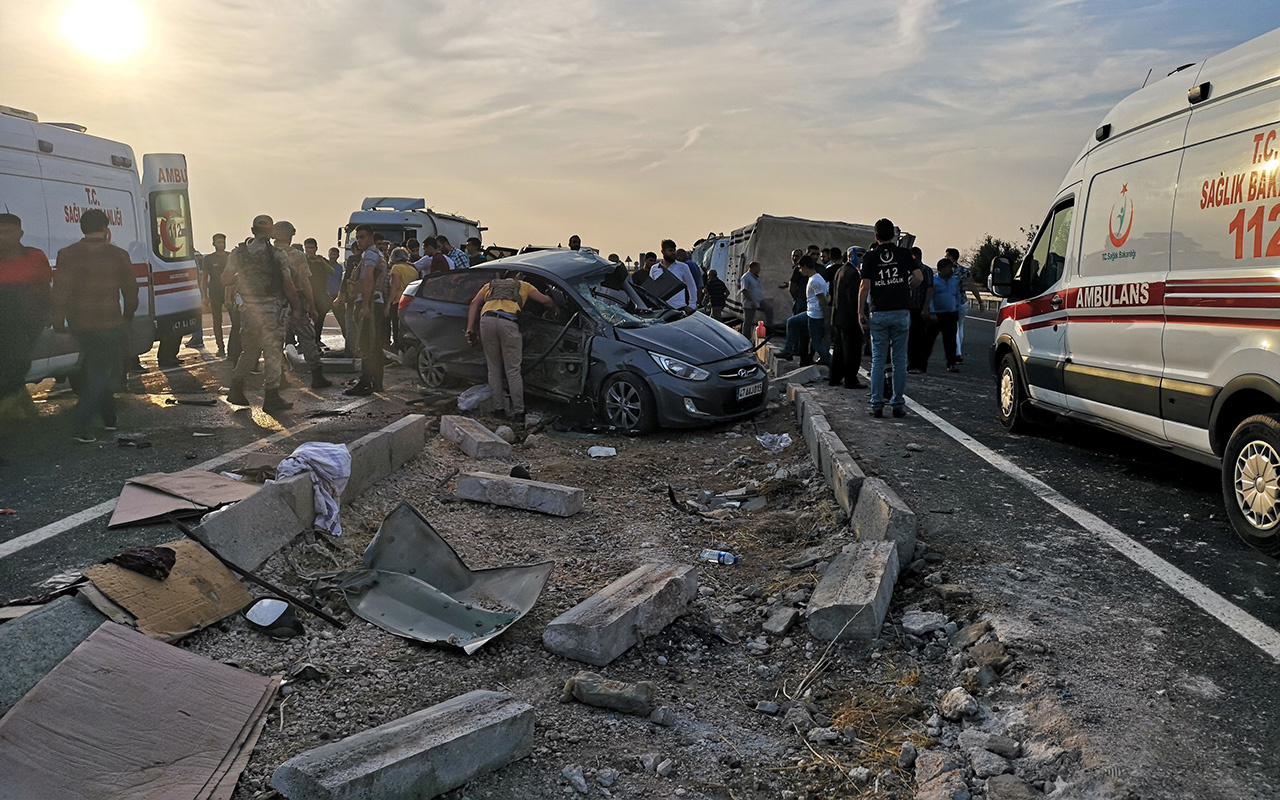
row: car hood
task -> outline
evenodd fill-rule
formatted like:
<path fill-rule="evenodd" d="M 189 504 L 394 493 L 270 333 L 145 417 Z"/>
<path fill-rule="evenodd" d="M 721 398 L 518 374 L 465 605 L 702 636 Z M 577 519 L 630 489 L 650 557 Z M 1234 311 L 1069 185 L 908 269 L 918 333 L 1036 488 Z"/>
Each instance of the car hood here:
<path fill-rule="evenodd" d="M 695 365 L 705 364 L 732 357 L 750 349 L 750 342 L 739 333 L 701 313 L 697 313 L 679 320 L 642 328 L 613 328 L 619 340 L 651 351 L 674 357 Z"/>

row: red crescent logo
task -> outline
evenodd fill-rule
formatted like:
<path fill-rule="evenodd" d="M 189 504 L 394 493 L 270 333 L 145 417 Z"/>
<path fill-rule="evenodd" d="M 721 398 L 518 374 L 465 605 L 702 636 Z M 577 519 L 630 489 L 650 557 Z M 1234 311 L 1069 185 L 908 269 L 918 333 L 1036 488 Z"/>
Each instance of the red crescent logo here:
<path fill-rule="evenodd" d="M 179 252 L 184 246 L 185 231 L 184 220 L 177 211 L 168 211 L 160 218 L 160 234 L 164 247 L 171 253 Z"/>
<path fill-rule="evenodd" d="M 1128 223 L 1122 235 L 1117 236 L 1113 228 L 1113 224 L 1116 217 L 1115 210 L 1115 205 L 1112 206 L 1109 222 L 1109 238 L 1112 245 L 1118 248 L 1123 246 L 1127 240 L 1132 229 L 1133 217 L 1133 207 L 1131 202 L 1126 202 L 1122 200 L 1122 208 L 1127 205 L 1128 215 Z"/>

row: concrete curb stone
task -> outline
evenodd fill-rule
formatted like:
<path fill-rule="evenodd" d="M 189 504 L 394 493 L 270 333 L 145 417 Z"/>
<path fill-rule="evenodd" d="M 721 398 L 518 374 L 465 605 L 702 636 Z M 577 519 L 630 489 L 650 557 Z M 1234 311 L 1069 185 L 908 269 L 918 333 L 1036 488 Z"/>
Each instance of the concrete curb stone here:
<path fill-rule="evenodd" d="M 462 474 L 457 480 L 454 495 L 459 498 L 502 506 L 534 511 L 562 517 L 572 516 L 583 510 L 585 503 L 585 491 L 579 488 L 482 472 L 471 472 Z"/>
<path fill-rule="evenodd" d="M 504 459 L 512 457 L 512 445 L 477 421 L 465 416 L 445 415 L 440 418 L 440 435 L 454 444 L 471 458 L 482 459 Z"/>
<path fill-rule="evenodd" d="M 298 755 L 275 769 L 270 784 L 289 800 L 413 800 L 437 796 L 529 755 L 533 750 L 534 709 L 508 694 L 477 689 L 407 716 Z"/>
<path fill-rule="evenodd" d="M 872 639 L 878 636 L 886 616 L 899 569 L 897 548 L 890 542 L 850 544 L 829 564 L 808 602 L 805 613 L 810 634 L 819 639 L 829 641 L 839 636 L 850 638 Z"/>
<path fill-rule="evenodd" d="M 377 430 L 347 445 L 351 458 L 351 474 L 341 499 L 344 504 L 355 498 L 371 485 L 391 474 L 391 437 L 383 430 Z"/>
<path fill-rule="evenodd" d="M 856 538 L 860 541 L 893 541 L 897 546 L 900 566 L 905 567 L 912 559 L 916 542 L 917 519 L 915 514 L 888 484 L 878 478 L 867 478 L 863 481 L 852 519 L 852 524 Z"/>
<path fill-rule="evenodd" d="M 410 414 L 383 428 L 383 432 L 391 437 L 391 468 L 394 472 L 421 452 L 426 442 L 426 416 L 419 414 Z"/>

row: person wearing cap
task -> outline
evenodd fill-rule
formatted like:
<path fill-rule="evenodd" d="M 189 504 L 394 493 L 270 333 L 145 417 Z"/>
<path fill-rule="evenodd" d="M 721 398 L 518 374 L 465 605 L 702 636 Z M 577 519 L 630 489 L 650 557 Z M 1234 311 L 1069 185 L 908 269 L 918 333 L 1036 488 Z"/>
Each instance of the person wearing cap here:
<path fill-rule="evenodd" d="M 847 262 L 838 248 L 832 248 L 833 268 L 831 284 L 832 332 L 833 347 L 832 362 L 828 380 L 829 385 L 855 389 L 863 386 L 858 378 L 862 357 L 863 339 L 858 301 L 861 278 L 859 257 L 856 248 L 849 247 Z"/>
<path fill-rule="evenodd" d="M 131 259 L 126 251 L 111 244 L 108 217 L 100 209 L 89 209 L 82 214 L 79 222 L 84 239 L 58 251 L 52 291 L 53 317 L 56 330 L 67 326 L 77 342 L 80 353 L 81 384 L 74 414 L 74 438 L 83 444 L 96 441 L 91 426 L 100 414 L 106 431 L 116 431 L 118 422 L 114 394 L 122 384 L 126 330 L 138 307 L 138 292 Z"/>
<path fill-rule="evenodd" d="M 16 214 L 0 213 L 0 418 L 35 416 L 36 410 L 31 397 L 25 387 L 25 378 L 29 370 L 36 342 L 49 321 L 51 269 L 45 253 L 37 248 L 23 246 L 21 241 L 24 234 L 21 220 Z"/>
<path fill-rule="evenodd" d="M 524 424 L 525 410 L 522 373 L 523 343 L 518 321 L 519 312 L 530 298 L 549 308 L 556 308 L 554 300 L 519 278 L 519 274 L 508 270 L 501 278 L 497 278 L 484 285 L 476 294 L 470 304 L 465 338 L 468 344 L 474 345 L 477 340 L 477 327 L 486 358 L 488 382 L 494 403 L 501 413 L 509 413 L 512 421 L 519 425 Z M 503 378 L 505 374 L 508 394 L 503 394 Z"/>
<path fill-rule="evenodd" d="M 269 414 L 287 410 L 294 405 L 279 394 L 283 368 L 283 338 L 290 316 L 301 313 L 299 294 L 294 284 L 286 255 L 273 245 L 269 238 L 274 231 L 274 221 L 269 215 L 259 215 L 252 220 L 252 239 L 237 246 L 231 253 L 223 280 L 228 292 L 238 293 L 242 301 L 239 308 L 242 349 L 234 369 L 227 401 L 236 405 L 250 405 L 245 393 L 245 383 L 262 357 L 264 364 L 264 398 L 262 410 Z"/>
<path fill-rule="evenodd" d="M 288 331 L 296 341 L 296 345 L 311 373 L 311 389 L 327 388 L 333 384 L 323 375 L 315 326 L 320 323 L 321 315 L 314 291 L 311 266 L 304 249 L 300 251 L 291 246 L 296 229 L 290 222 L 282 220 L 274 224 L 273 233 L 275 246 L 284 253 L 300 306 L 299 312 L 291 317 Z"/>

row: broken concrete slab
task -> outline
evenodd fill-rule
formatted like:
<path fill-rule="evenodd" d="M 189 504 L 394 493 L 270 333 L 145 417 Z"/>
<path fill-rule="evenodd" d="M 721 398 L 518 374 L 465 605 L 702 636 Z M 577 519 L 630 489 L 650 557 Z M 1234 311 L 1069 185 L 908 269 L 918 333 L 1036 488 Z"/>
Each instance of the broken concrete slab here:
<path fill-rule="evenodd" d="M 426 432 L 426 416 L 418 414 L 410 414 L 382 429 L 384 433 L 391 437 L 391 469 L 395 471 L 420 453 L 425 444 Z"/>
<path fill-rule="evenodd" d="M 818 450 L 817 457 L 817 465 L 825 480 L 834 491 L 837 485 L 837 459 L 841 457 L 851 458 L 847 447 L 837 434 L 832 431 L 817 430 L 817 437 Z"/>
<path fill-rule="evenodd" d="M 440 418 L 440 435 L 456 445 L 468 456 L 479 459 L 503 459 L 510 458 L 512 454 L 512 445 L 475 420 L 464 416 L 446 415 Z"/>
<path fill-rule="evenodd" d="M 608 664 L 636 643 L 657 633 L 687 611 L 689 602 L 697 595 L 697 572 L 694 566 L 651 563 L 637 568 L 550 622 L 544 632 L 543 641 L 548 650 L 559 655 L 599 666 Z"/>
<path fill-rule="evenodd" d="M 852 517 L 852 525 L 857 539 L 864 542 L 891 541 L 897 545 L 899 563 L 903 568 L 911 561 L 915 549 L 917 521 L 916 515 L 887 483 L 878 478 L 867 478 L 863 481 Z"/>
<path fill-rule="evenodd" d="M 830 425 L 825 416 L 815 404 L 801 420 L 802 432 L 811 456 L 816 464 L 821 468 L 820 452 L 818 438 L 821 434 L 833 435 Z"/>
<path fill-rule="evenodd" d="M 304 485 L 309 495 L 311 488 L 310 475 L 299 475 L 283 481 L 267 485 L 253 497 L 205 516 L 195 530 L 220 555 L 244 569 L 254 570 L 300 533 L 311 528 L 311 524 L 300 521 L 294 504 L 302 490 L 296 484 Z M 314 512 L 309 498 L 306 506 L 314 521 Z"/>
<path fill-rule="evenodd" d="M 878 635 L 885 618 L 898 572 L 898 553 L 896 545 L 891 542 L 849 544 L 828 566 L 807 605 L 806 614 L 810 635 L 823 640 L 831 640 L 837 637 L 873 639 Z"/>
<path fill-rule="evenodd" d="M 472 472 L 461 475 L 457 480 L 454 495 L 460 498 L 502 506 L 534 511 L 562 517 L 572 516 L 583 509 L 585 502 L 585 492 L 579 488 L 482 472 Z"/>
<path fill-rule="evenodd" d="M 369 434 L 347 445 L 351 455 L 351 472 L 346 489 L 342 493 L 341 502 L 344 504 L 355 498 L 371 485 L 391 474 L 391 438 L 383 429 Z"/>
<path fill-rule="evenodd" d="M 762 628 L 766 633 L 779 636 L 787 633 L 799 618 L 799 610 L 790 606 L 773 611 L 763 624 Z"/>
<path fill-rule="evenodd" d="M 807 365 L 792 370 L 778 377 L 778 382 L 788 385 L 803 385 L 819 381 L 823 377 L 818 365 Z"/>
<path fill-rule="evenodd" d="M 584 671 L 568 679 L 563 688 L 561 702 L 570 702 L 574 700 L 597 707 L 610 709 L 623 713 L 648 717 L 654 710 L 654 701 L 657 689 L 656 684 L 650 681 L 642 681 L 635 683 L 607 679 L 596 673 Z"/>
<path fill-rule="evenodd" d="M 399 719 L 306 752 L 287 761 L 275 770 L 270 784 L 289 800 L 413 800 L 437 796 L 529 755 L 533 748 L 534 708 L 508 694 L 478 690 L 451 699 Z"/>
<path fill-rule="evenodd" d="M 107 619 L 84 599 L 65 595 L 0 627 L 0 663 L 5 665 L 0 671 L 0 717 L 16 703 Z"/>

